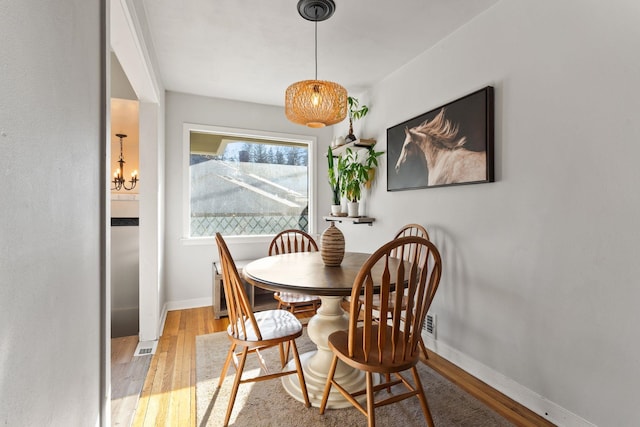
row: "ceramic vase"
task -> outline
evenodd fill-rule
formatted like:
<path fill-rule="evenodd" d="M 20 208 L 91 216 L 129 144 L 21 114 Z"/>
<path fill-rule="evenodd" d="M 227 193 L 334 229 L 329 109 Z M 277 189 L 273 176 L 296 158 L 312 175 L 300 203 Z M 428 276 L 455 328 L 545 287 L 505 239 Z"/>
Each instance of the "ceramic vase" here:
<path fill-rule="evenodd" d="M 321 240 L 321 256 L 324 264 L 329 267 L 340 266 L 341 263 L 344 257 L 345 247 L 345 241 L 343 233 L 335 226 L 334 222 L 331 222 L 330 226 L 322 233 Z"/>

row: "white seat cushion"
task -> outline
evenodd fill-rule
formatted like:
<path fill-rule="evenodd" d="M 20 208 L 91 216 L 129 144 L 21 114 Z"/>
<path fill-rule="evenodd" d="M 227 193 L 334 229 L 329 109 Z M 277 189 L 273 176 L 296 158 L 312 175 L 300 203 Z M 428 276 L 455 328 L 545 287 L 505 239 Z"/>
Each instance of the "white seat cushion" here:
<path fill-rule="evenodd" d="M 302 330 L 302 325 L 298 319 L 290 312 L 283 310 L 268 310 L 254 313 L 255 320 L 262 335 L 262 340 L 268 340 L 283 337 L 297 333 Z M 247 338 L 241 335 L 235 338 L 247 341 L 258 341 L 258 338 L 252 326 L 250 321 L 246 320 L 245 323 L 247 331 Z M 232 335 L 231 327 L 228 327 L 228 333 Z M 240 326 L 238 331 L 243 331 Z"/>
<path fill-rule="evenodd" d="M 311 303 L 316 301 L 320 301 L 319 297 L 315 296 L 285 292 L 280 292 L 277 297 L 284 303 L 295 303 L 300 304 Z"/>

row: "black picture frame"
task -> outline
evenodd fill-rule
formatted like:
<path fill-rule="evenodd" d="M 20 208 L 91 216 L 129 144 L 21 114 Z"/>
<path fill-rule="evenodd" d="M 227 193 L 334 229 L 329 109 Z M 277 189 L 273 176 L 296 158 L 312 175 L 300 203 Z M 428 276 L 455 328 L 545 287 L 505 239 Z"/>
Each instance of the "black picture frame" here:
<path fill-rule="evenodd" d="M 387 129 L 387 191 L 398 191 L 458 185 L 494 182 L 494 92 L 492 86 L 488 86 Z M 429 170 L 429 163 L 433 164 L 433 170 Z M 399 162 L 401 155 L 404 159 Z"/>

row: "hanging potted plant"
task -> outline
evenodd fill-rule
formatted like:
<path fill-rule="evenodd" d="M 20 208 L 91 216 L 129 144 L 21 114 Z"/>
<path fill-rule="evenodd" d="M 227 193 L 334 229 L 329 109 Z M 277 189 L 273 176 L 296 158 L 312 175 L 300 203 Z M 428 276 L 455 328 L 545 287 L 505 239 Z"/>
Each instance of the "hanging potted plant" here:
<path fill-rule="evenodd" d="M 384 152 L 377 152 L 372 148 L 367 149 L 367 156 L 363 164 L 358 157 L 358 152 L 347 147 L 344 158 L 340 160 L 338 172 L 341 180 L 341 193 L 347 198 L 348 216 L 353 217 L 359 216 L 359 201 L 361 200 L 362 188 L 373 179 L 373 174 L 378 164 L 378 158 Z"/>
<path fill-rule="evenodd" d="M 331 147 L 329 147 L 327 155 L 328 163 L 328 179 L 330 187 L 332 192 L 332 196 L 331 215 L 338 216 L 341 211 L 341 204 L 340 175 L 339 171 L 342 158 L 338 156 L 338 168 L 334 167 L 334 159 L 333 152 Z"/>
<path fill-rule="evenodd" d="M 368 150 L 367 157 L 365 161 L 365 166 L 367 169 L 368 176 L 368 180 L 365 182 L 365 186 L 367 189 L 371 188 L 372 183 L 375 177 L 375 173 L 378 166 L 378 158 L 385 152 L 381 151 L 375 151 L 373 147 L 369 147 Z"/>
<path fill-rule="evenodd" d="M 359 106 L 359 99 L 349 96 L 347 99 L 348 103 L 349 125 L 349 129 L 348 134 L 345 139 L 346 142 L 351 142 L 357 139 L 353 131 L 353 122 L 357 120 L 361 119 L 365 117 L 369 110 L 367 105 Z"/>

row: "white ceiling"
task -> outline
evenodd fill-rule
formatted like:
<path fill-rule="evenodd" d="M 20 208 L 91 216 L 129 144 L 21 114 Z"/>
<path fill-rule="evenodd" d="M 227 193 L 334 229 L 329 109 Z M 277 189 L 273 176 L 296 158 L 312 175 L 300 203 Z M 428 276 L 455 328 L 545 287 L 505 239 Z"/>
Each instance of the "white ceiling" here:
<path fill-rule="evenodd" d="M 281 106 L 287 86 L 296 81 L 314 79 L 314 23 L 303 19 L 297 12 L 297 0 L 143 0 L 163 83 L 167 90 Z M 343 85 L 351 95 L 357 96 L 468 22 L 499 0 L 335 0 L 336 10 L 332 18 L 318 23 L 318 79 L 335 81 Z"/>

